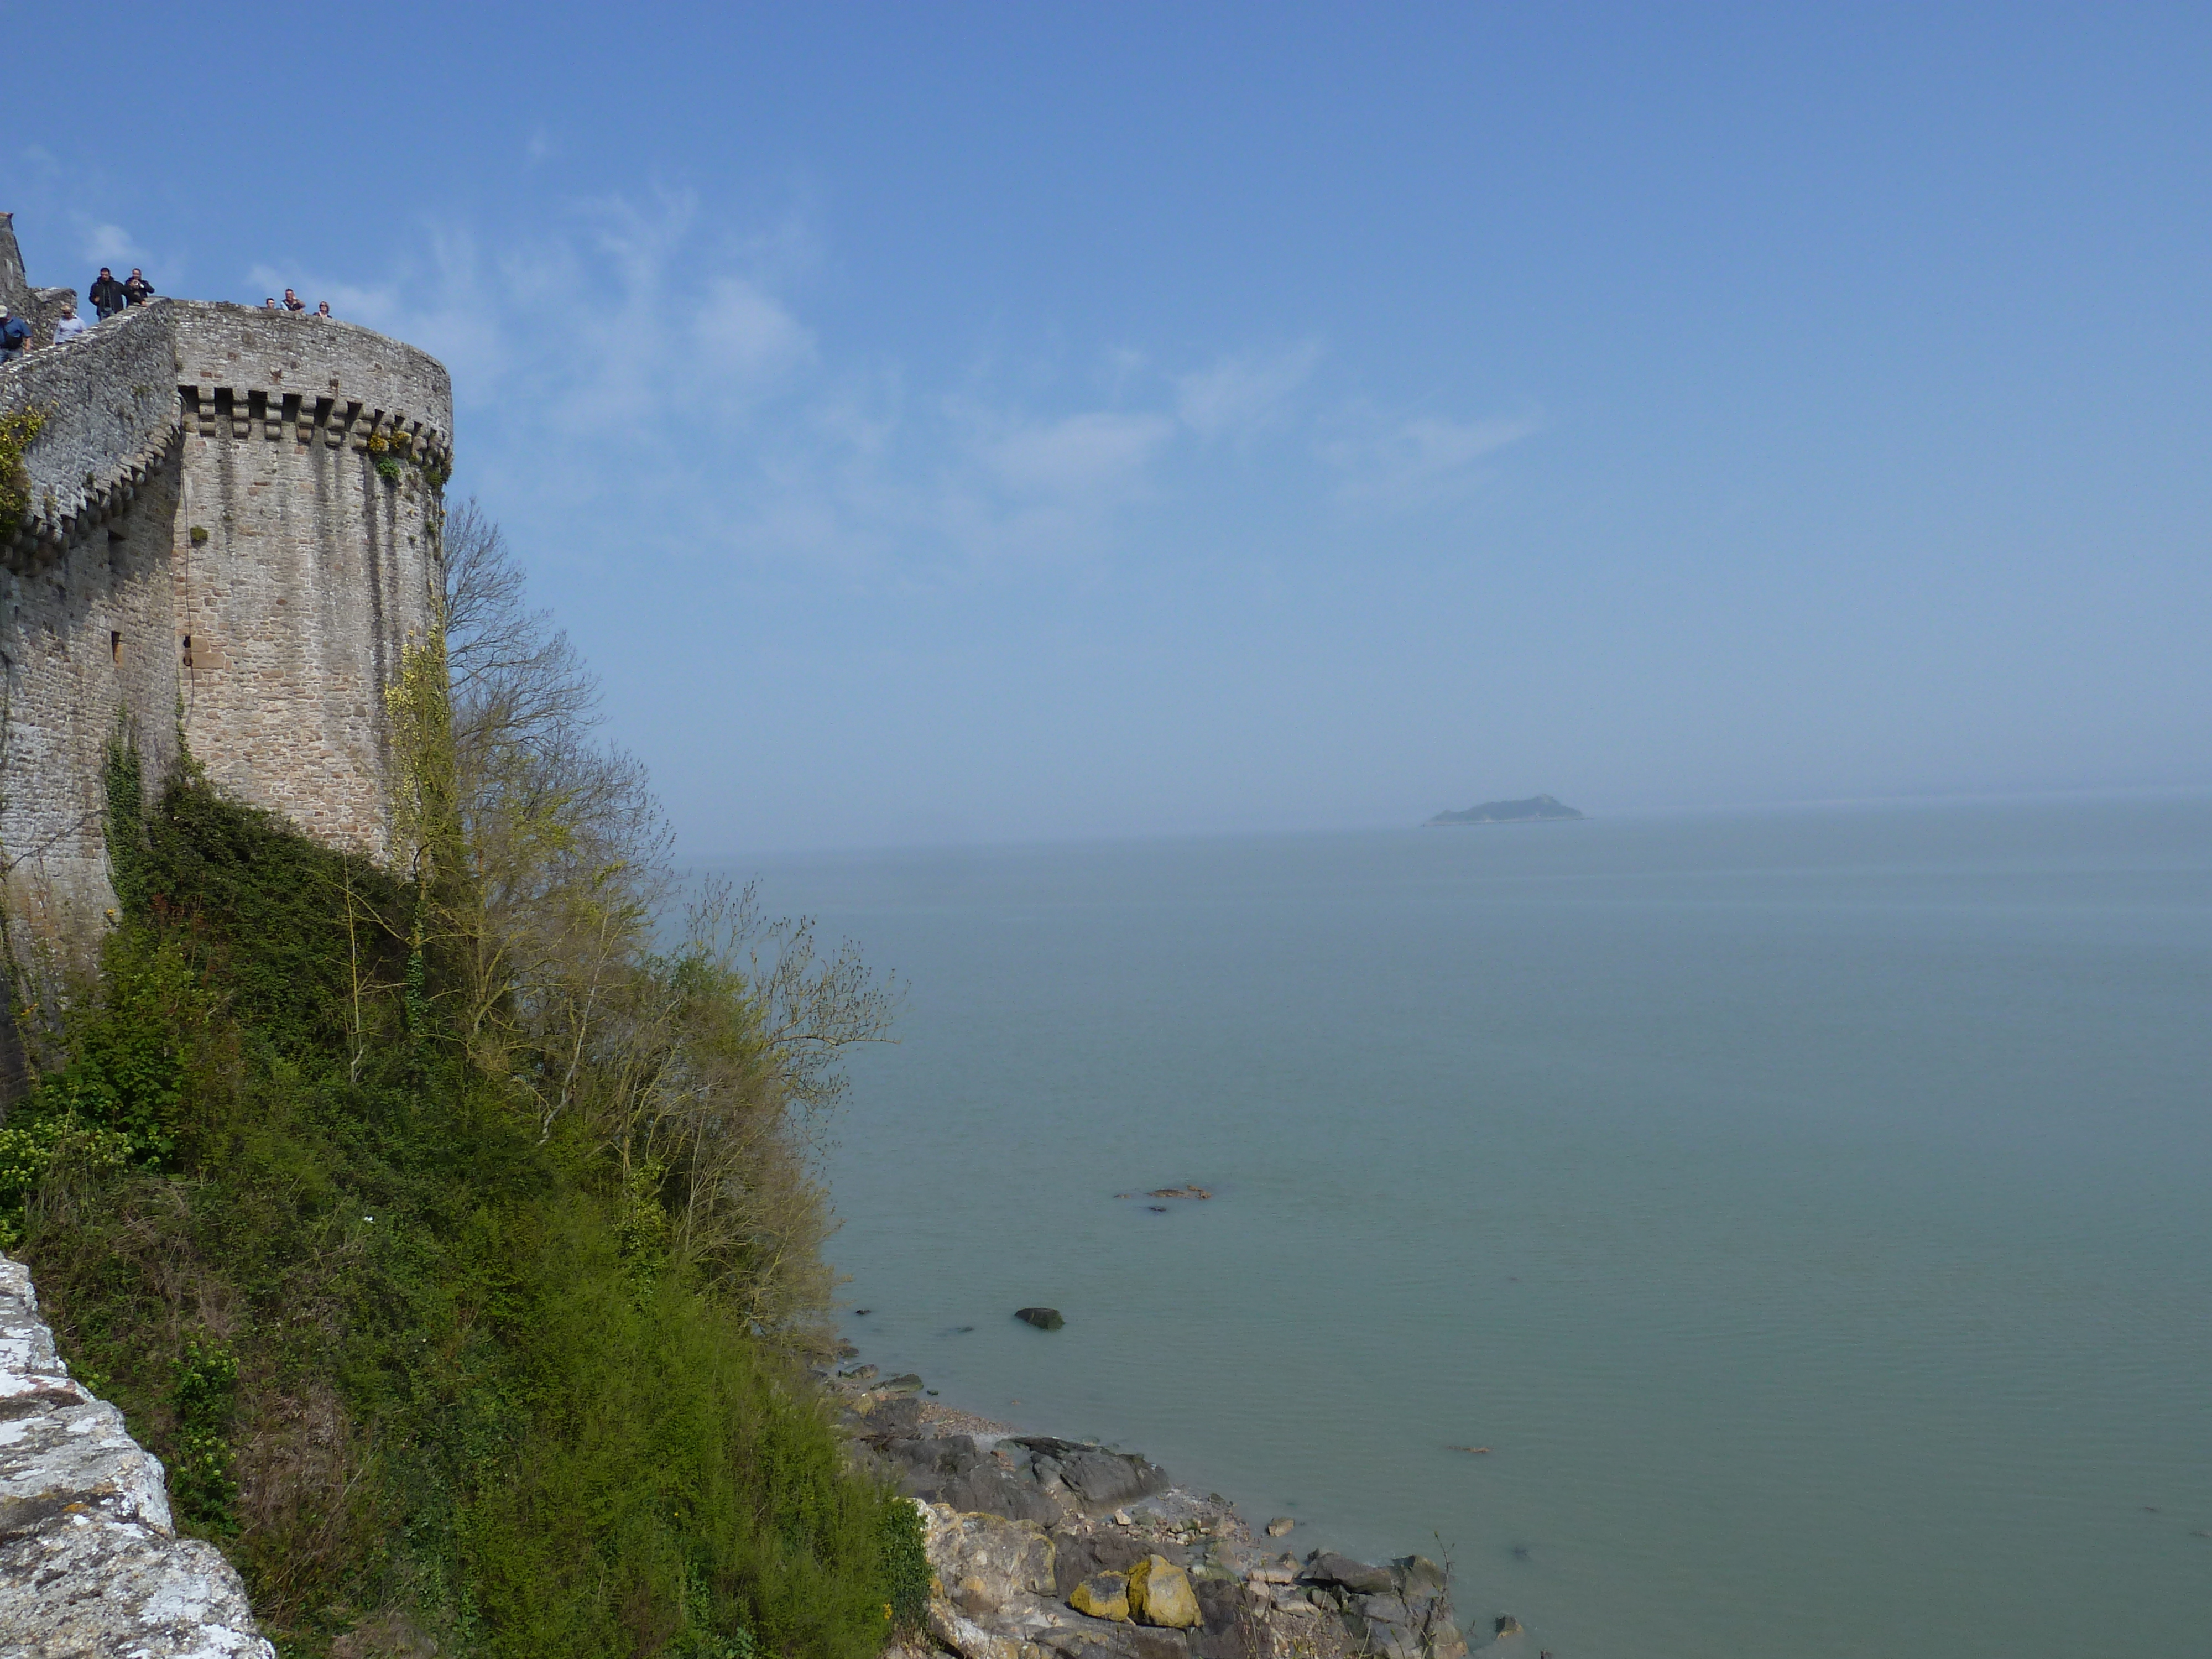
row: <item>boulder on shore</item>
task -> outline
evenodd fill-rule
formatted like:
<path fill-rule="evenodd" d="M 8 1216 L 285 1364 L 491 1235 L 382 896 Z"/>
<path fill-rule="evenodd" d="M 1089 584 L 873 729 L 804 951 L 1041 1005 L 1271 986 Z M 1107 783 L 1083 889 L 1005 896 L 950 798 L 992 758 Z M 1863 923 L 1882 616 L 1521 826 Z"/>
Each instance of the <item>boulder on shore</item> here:
<path fill-rule="evenodd" d="M 1132 1613 L 1128 1577 L 1120 1572 L 1099 1572 L 1080 1581 L 1068 1597 L 1068 1605 L 1076 1611 L 1092 1617 L 1120 1622 L 1129 1622 Z"/>
<path fill-rule="evenodd" d="M 1149 1554 L 1132 1569 L 1127 1581 L 1130 1616 L 1138 1622 L 1158 1627 L 1183 1629 L 1200 1624 L 1200 1611 L 1187 1573 L 1158 1553 Z"/>
<path fill-rule="evenodd" d="M 1336 1553 L 1318 1552 L 1310 1559 L 1302 1577 L 1313 1583 L 1339 1587 L 1358 1595 L 1389 1594 L 1398 1588 L 1397 1576 L 1389 1566 L 1364 1564 Z"/>
<path fill-rule="evenodd" d="M 1042 1436 L 1013 1437 L 1002 1443 L 1031 1453 L 1034 1474 L 1041 1485 L 1061 1484 L 1087 1510 L 1097 1514 L 1167 1490 L 1170 1483 L 1166 1472 L 1143 1456 L 1111 1452 L 1095 1446 Z"/>

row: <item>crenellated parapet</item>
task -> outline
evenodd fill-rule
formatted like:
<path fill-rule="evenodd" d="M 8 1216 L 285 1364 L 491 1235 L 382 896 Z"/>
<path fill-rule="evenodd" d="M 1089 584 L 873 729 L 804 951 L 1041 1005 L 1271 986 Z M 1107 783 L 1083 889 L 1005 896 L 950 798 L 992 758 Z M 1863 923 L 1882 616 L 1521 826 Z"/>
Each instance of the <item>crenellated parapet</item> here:
<path fill-rule="evenodd" d="M 24 459 L 31 476 L 32 516 L 10 532 L 0 526 L 0 555 L 12 562 L 54 555 L 108 523 L 171 454 L 179 436 L 275 441 L 400 457 L 447 476 L 453 465 L 450 383 L 441 364 L 409 346 L 349 324 L 230 305 L 163 300 L 129 310 L 71 340 L 33 352 L 0 370 L 0 410 L 28 407 L 40 410 L 46 424 Z"/>
<path fill-rule="evenodd" d="M 180 386 L 181 429 L 186 435 L 292 441 L 362 452 L 393 452 L 449 471 L 452 449 L 444 436 L 426 423 L 403 412 L 374 409 L 359 399 L 334 395 L 319 396 L 270 388 Z"/>
<path fill-rule="evenodd" d="M 427 354 L 365 328 L 327 319 L 224 304 L 173 301 L 179 409 L 186 434 L 205 437 L 285 439 L 362 453 L 377 450 L 376 438 L 443 471 L 451 470 L 451 381 L 443 366 Z"/>

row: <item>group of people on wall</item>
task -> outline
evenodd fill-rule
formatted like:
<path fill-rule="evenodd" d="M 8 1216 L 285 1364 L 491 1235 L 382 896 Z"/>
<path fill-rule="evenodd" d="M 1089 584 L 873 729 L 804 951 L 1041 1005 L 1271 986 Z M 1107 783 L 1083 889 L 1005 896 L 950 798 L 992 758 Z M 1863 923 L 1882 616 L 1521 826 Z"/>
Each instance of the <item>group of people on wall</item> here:
<path fill-rule="evenodd" d="M 298 298 L 292 289 L 287 288 L 281 303 L 272 296 L 264 299 L 264 310 L 279 311 L 293 314 L 301 314 L 308 312 L 305 302 Z M 313 314 L 322 319 L 331 319 L 332 315 L 327 300 L 319 303 Z"/>
<path fill-rule="evenodd" d="M 88 295 L 100 321 L 124 311 L 128 306 L 146 303 L 156 292 L 140 268 L 132 268 L 129 279 L 118 283 L 110 268 L 102 266 Z M 78 319 L 79 328 L 85 326 Z"/>
<path fill-rule="evenodd" d="M 132 267 L 129 278 L 118 282 L 111 268 L 103 266 L 88 290 L 88 298 L 100 322 L 155 297 L 156 290 L 140 268 Z M 5 305 L 0 303 L 0 364 L 17 360 L 33 343 L 31 319 L 11 315 Z M 312 312 L 289 287 L 281 303 L 272 296 L 265 299 L 264 309 L 329 319 L 333 317 L 327 300 Z M 53 338 L 58 344 L 86 331 L 91 325 L 79 314 L 73 295 L 64 303 L 63 314 L 54 325 Z"/>

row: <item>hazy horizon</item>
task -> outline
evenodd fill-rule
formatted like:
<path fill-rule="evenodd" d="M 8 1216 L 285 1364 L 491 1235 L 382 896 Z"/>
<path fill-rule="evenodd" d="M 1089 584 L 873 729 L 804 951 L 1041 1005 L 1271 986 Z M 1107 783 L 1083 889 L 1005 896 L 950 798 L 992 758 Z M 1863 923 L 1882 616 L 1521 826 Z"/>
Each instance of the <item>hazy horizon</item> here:
<path fill-rule="evenodd" d="M 257 303 L 286 287 L 441 355 L 455 375 L 459 497 L 478 496 L 606 684 L 610 733 L 647 762 L 693 863 L 762 850 L 1359 828 L 1542 790 L 1589 811 L 2212 786 L 2212 477 L 2209 472 L 2212 15 L 2188 8 L 1537 9 L 831 7 L 750 15 L 678 5 L 634 16 L 490 4 L 403 30 L 362 14 L 295 28 L 221 5 L 87 33 L 101 94 L 68 71 L 23 79 L 5 121 L 9 200 L 33 281 L 87 288 L 98 264 L 143 265 L 161 292 Z"/>
<path fill-rule="evenodd" d="M 1698 817 L 1729 817 L 1844 811 L 2138 802 L 2148 804 L 2197 800 L 2212 793 L 2212 786 L 2011 791 L 1948 792 L 1748 801 L 1691 802 L 1662 805 L 1615 803 L 1593 810 L 1569 801 L 1583 813 L 1581 820 L 1539 820 L 1432 825 L 1425 820 L 1377 819 L 1276 828 L 1164 829 L 1149 831 L 1008 836 L 974 836 L 956 840 L 825 841 L 807 846 L 740 846 L 718 851 L 684 851 L 678 862 L 690 874 L 727 874 L 722 867 L 764 860 L 835 859 L 911 853 L 994 851 L 1275 837 L 1353 836 L 1395 830 L 1457 830 L 1468 833 L 1528 834 L 1595 819 L 1657 819 Z"/>

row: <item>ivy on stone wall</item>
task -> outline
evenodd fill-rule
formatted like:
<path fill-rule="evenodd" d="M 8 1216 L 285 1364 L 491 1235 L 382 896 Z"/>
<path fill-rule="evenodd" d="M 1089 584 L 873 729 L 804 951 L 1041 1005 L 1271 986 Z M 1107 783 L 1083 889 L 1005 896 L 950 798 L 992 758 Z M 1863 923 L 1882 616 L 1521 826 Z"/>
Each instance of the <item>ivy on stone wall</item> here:
<path fill-rule="evenodd" d="M 0 534 L 9 534 L 27 522 L 32 509 L 31 485 L 23 455 L 43 428 L 47 416 L 43 410 L 27 408 L 0 415 Z"/>

